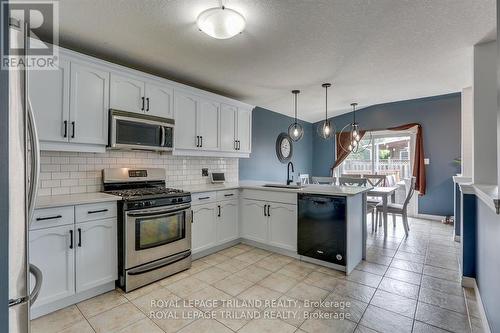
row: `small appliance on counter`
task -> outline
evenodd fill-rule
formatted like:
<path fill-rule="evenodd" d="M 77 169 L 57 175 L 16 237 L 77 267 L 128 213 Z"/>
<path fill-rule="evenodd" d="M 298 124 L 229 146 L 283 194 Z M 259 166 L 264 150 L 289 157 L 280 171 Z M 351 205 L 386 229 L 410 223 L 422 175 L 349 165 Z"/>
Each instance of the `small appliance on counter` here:
<path fill-rule="evenodd" d="M 125 168 L 103 169 L 104 192 L 115 195 L 121 196 L 123 200 L 118 202 L 118 263 L 119 285 L 124 291 L 128 292 L 166 277 L 191 267 L 191 226 L 192 218 L 190 193 L 175 189 L 167 188 L 165 182 L 165 170 L 158 168 L 133 169 Z"/>
<path fill-rule="evenodd" d="M 222 171 L 221 173 L 211 173 L 210 176 L 212 185 L 213 184 L 224 184 L 225 180 L 225 175 Z"/>

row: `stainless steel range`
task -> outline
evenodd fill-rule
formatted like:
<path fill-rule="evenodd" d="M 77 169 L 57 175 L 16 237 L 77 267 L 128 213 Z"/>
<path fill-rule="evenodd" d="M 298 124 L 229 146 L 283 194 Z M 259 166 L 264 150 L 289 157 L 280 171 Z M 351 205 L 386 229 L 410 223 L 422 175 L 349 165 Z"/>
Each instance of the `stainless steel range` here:
<path fill-rule="evenodd" d="M 118 203 L 119 220 L 118 227 L 118 244 L 119 284 L 122 289 L 128 292 L 183 270 L 188 269 L 191 265 L 191 226 L 192 218 L 190 193 L 175 189 L 167 188 L 165 184 L 165 170 L 154 168 L 134 169 L 122 168 L 103 169 L 104 192 L 120 196 L 124 199 Z"/>

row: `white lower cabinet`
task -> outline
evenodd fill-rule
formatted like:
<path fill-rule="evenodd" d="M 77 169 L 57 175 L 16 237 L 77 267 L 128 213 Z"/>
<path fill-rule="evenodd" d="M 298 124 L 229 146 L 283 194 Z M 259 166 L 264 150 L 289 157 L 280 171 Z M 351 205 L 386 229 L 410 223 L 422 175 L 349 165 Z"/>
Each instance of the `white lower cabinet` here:
<path fill-rule="evenodd" d="M 251 199 L 242 199 L 242 237 L 251 240 L 283 249 L 293 251 L 297 251 L 297 206 L 294 204 L 290 204 L 255 200 Z"/>
<path fill-rule="evenodd" d="M 215 203 L 211 203 L 207 204 L 204 204 L 192 206 L 193 215 L 192 226 L 192 250 L 194 253 L 202 251 L 216 245 L 216 215 L 217 207 Z"/>
<path fill-rule="evenodd" d="M 265 210 L 267 207 L 265 202 L 256 200 L 242 199 L 242 215 L 242 237 L 254 241 L 263 243 L 267 243 L 267 229 L 268 225 L 267 214 Z"/>
<path fill-rule="evenodd" d="M 269 206 L 268 211 L 269 217 L 268 215 L 269 221 L 268 244 L 277 247 L 293 251 L 297 250 L 297 205 L 278 203 L 268 203 Z"/>
<path fill-rule="evenodd" d="M 116 219 L 106 219 L 76 224 L 76 292 L 82 292 L 115 280 L 117 279 L 117 230 Z"/>
<path fill-rule="evenodd" d="M 34 305 L 35 308 L 63 299 L 74 294 L 75 292 L 74 247 L 73 224 L 62 226 L 30 231 L 29 236 L 29 245 L 30 249 L 29 261 L 40 269 L 43 275 L 43 282 L 39 296 Z M 34 289 L 35 279 L 31 277 L 31 289 Z"/>
<path fill-rule="evenodd" d="M 117 233 L 116 202 L 85 205 L 48 208 L 35 210 L 33 221 L 30 226 L 29 239 L 29 261 L 41 270 L 43 279 L 39 296 L 32 308 L 32 319 L 37 317 L 97 295 L 104 292 L 114 289 L 114 282 L 117 278 L 118 273 L 117 256 Z M 93 207 L 101 208 L 109 214 L 93 220 L 82 213 Z M 32 277 L 31 282 L 31 290 L 33 290 L 35 282 Z"/>
<path fill-rule="evenodd" d="M 222 244 L 238 238 L 239 236 L 238 224 L 239 208 L 239 200 L 235 199 L 236 200 L 232 200 L 224 201 L 219 203 L 218 207 L 217 234 L 217 243 Z"/>

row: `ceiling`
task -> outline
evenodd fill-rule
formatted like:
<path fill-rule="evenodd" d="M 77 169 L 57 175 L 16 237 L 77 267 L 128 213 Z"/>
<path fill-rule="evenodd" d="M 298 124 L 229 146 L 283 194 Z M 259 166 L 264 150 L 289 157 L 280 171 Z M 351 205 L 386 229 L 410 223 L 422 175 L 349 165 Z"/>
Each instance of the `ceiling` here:
<path fill-rule="evenodd" d="M 309 121 L 317 121 L 323 119 L 325 110 L 323 82 L 333 82 L 329 97 L 329 116 L 348 112 L 350 102 L 357 101 L 361 107 L 387 102 L 456 92 L 472 84 L 472 46 L 477 42 L 495 38 L 495 0 L 224 0 L 226 6 L 241 12 L 247 19 L 247 28 L 242 34 L 227 40 L 212 39 L 198 30 L 195 22 L 199 12 L 218 5 L 218 0 L 60 0 L 60 44 L 66 47 L 231 97 L 284 114 L 293 115 L 292 89 L 303 90 L 299 97 L 299 118 Z"/>

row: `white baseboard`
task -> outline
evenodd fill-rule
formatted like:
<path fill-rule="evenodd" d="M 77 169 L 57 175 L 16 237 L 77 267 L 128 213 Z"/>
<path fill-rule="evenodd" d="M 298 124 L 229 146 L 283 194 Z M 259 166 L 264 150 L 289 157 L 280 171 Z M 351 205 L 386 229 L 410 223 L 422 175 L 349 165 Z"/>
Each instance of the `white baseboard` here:
<path fill-rule="evenodd" d="M 430 220 L 440 221 L 444 219 L 446 217 L 444 216 L 437 215 L 425 214 L 421 214 L 419 213 L 412 217 L 418 218 Z"/>
<path fill-rule="evenodd" d="M 480 318 L 482 323 L 483 329 L 485 333 L 491 333 L 491 332 L 486 315 L 486 314 L 480 294 L 477 284 L 476 280 L 475 278 L 465 277 L 463 275 L 462 280 L 462 286 L 467 288 L 471 288 L 475 290 L 474 291 L 478 308 L 480 314 Z"/>

